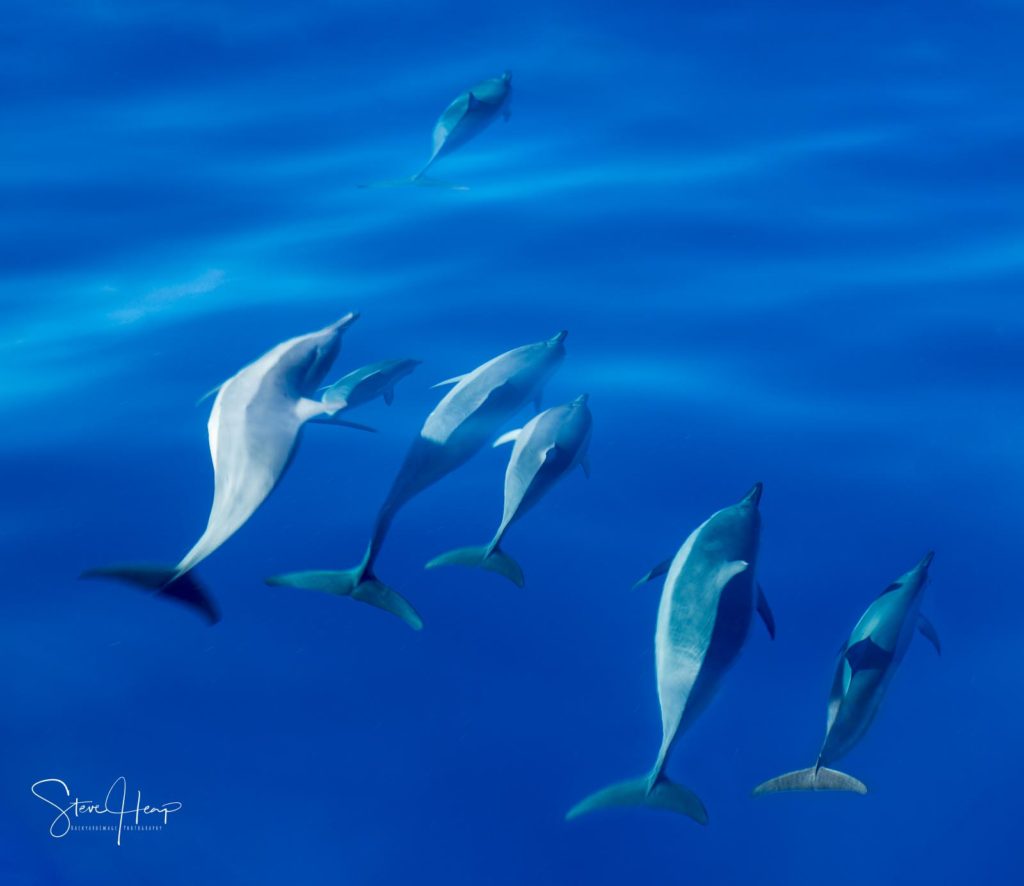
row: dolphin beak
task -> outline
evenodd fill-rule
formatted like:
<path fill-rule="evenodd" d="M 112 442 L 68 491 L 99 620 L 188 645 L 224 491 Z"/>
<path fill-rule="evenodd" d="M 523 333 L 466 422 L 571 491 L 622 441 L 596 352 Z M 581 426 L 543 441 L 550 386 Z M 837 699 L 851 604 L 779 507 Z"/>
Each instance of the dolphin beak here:
<path fill-rule="evenodd" d="M 745 503 L 749 502 L 758 505 L 761 499 L 763 491 L 763 483 L 759 481 L 755 483 L 751 489 L 747 494 L 742 501 Z"/>
<path fill-rule="evenodd" d="M 929 568 L 934 558 L 934 551 L 929 551 L 924 556 L 916 567 L 917 570 L 923 572 Z"/>
<path fill-rule="evenodd" d="M 511 81 L 512 75 L 512 71 L 507 70 L 502 73 L 502 78 L 506 83 Z"/>
<path fill-rule="evenodd" d="M 340 318 L 332 327 L 337 331 L 342 331 L 359 319 L 360 314 L 358 312 L 352 311 Z"/>
<path fill-rule="evenodd" d="M 585 393 L 578 396 L 573 402 L 576 404 L 583 405 L 588 402 L 589 394 Z"/>
<path fill-rule="evenodd" d="M 568 330 L 562 330 L 548 340 L 548 344 L 555 345 L 562 343 L 568 335 Z"/>

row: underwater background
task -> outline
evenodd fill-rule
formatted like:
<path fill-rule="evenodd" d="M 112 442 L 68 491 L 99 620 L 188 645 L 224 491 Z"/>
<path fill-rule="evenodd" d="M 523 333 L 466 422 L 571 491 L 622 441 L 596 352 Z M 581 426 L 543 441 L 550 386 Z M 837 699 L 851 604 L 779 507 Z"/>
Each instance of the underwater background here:
<path fill-rule="evenodd" d="M 366 2 L 281 4 L 12 1 L 0 27 L 0 256 L 1 564 L 0 878 L 4 884 L 214 883 L 469 884 L 767 883 L 772 884 L 1021 883 L 1020 794 L 1024 787 L 1020 583 L 1024 352 L 1024 137 L 1021 126 L 1021 3 L 564 3 Z M 565 327 L 567 359 L 546 390 L 545 406 L 590 393 L 592 479 L 575 472 L 508 534 L 507 547 L 527 573 L 521 592 L 491 573 L 422 569 L 440 551 L 488 540 L 499 520 L 506 450 L 486 450 L 402 510 L 381 556 L 380 573 L 423 613 L 423 632 L 353 601 L 263 583 L 284 570 L 353 565 L 408 444 L 441 395 L 429 386 Z M 118 561 L 176 562 L 204 528 L 212 489 L 203 394 L 282 339 L 316 329 L 359 309 L 330 379 L 374 359 L 421 358 L 389 408 L 378 400 L 352 416 L 380 433 L 310 426 L 285 480 L 253 519 L 198 570 L 224 615 L 212 628 L 187 609 L 116 584 L 78 582 L 83 568 Z M 652 644 L 660 586 L 630 587 L 715 510 L 737 501 L 758 480 L 765 482 L 759 575 L 779 626 L 773 643 L 758 622 L 714 703 L 678 745 L 669 772 L 705 800 L 711 824 L 640 809 L 613 810 L 566 823 L 564 812 L 593 789 L 648 770 L 661 740 Z M 943 657 L 916 637 L 870 732 L 840 767 L 867 783 L 870 794 L 749 796 L 761 780 L 814 763 L 836 651 L 870 600 L 931 548 L 937 552 L 923 606 L 943 639 Z M 358 183 L 413 174 L 427 158 L 434 119 L 457 93 L 507 68 L 513 72 L 512 114 L 436 167 L 471 190 L 359 190 Z M 99 800 L 119 775 L 147 801 L 183 803 L 161 833 L 48 835 L 51 811 L 29 792 L 37 779 L 62 778 L 74 794 Z"/>

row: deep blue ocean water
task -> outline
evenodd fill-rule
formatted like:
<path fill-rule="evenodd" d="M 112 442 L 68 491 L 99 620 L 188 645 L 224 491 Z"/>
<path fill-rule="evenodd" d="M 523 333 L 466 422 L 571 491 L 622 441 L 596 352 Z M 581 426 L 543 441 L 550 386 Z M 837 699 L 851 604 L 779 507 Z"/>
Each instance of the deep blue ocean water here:
<path fill-rule="evenodd" d="M 76 2 L 43 4 L 13 0 L 0 27 L 4 136 L 0 149 L 0 341 L 3 756 L 0 760 L 0 876 L 4 884 L 614 884 L 638 882 L 744 884 L 1020 883 L 1024 877 L 1021 841 L 1020 580 L 1024 239 L 1020 50 L 1024 10 L 1019 3 L 658 4 L 401 2 L 282 4 Z M 595 420 L 589 482 L 576 472 L 509 533 L 507 547 L 527 572 L 522 592 L 487 573 L 421 569 L 439 551 L 488 540 L 498 522 L 506 450 L 485 451 L 401 512 L 381 556 L 380 574 L 417 604 L 427 624 L 422 634 L 353 601 L 262 584 L 283 570 L 354 565 L 408 443 L 440 396 L 430 385 L 565 327 L 568 356 L 544 397 L 549 406 L 588 391 Z M 224 613 L 212 629 L 186 609 L 114 584 L 78 582 L 82 568 L 125 560 L 175 563 L 204 527 L 212 488 L 202 394 L 282 339 L 322 327 L 352 308 L 361 311 L 331 377 L 375 359 L 422 358 L 390 408 L 379 401 L 352 415 L 380 433 L 310 426 L 290 472 L 262 510 L 198 571 Z M 680 744 L 669 769 L 705 800 L 711 824 L 644 810 L 614 810 L 565 823 L 564 812 L 592 789 L 649 770 L 660 739 L 652 644 L 659 588 L 630 586 L 712 512 L 739 499 L 756 479 L 765 483 L 759 576 L 779 623 L 774 643 L 758 623 L 713 705 Z M 942 658 L 916 637 L 871 732 L 840 767 L 868 783 L 869 795 L 748 796 L 763 778 L 814 763 L 836 651 L 869 601 L 931 548 L 937 552 L 924 605 L 944 642 Z M 426 160 L 435 117 L 462 90 L 507 68 L 514 72 L 513 113 L 436 168 L 471 190 L 359 190 L 357 183 L 411 174 Z M 60 777 L 75 795 L 100 800 L 119 775 L 147 801 L 183 803 L 161 833 L 48 835 L 51 810 L 29 792 L 34 781 Z"/>

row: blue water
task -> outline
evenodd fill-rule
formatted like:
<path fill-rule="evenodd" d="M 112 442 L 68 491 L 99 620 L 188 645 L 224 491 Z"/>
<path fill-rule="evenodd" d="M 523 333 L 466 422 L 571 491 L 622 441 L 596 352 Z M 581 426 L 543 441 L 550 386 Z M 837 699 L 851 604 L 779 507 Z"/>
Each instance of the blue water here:
<path fill-rule="evenodd" d="M 1020 118 L 1022 7 L 1016 3 L 469 4 L 464 2 L 288 4 L 73 2 L 56 5 L 13 0 L 0 30 L 4 135 L 0 151 L 0 371 L 2 526 L 0 869 L 3 884 L 616 884 L 638 882 L 810 884 L 1021 883 L 1024 869 L 1018 832 L 1022 742 L 1019 553 L 1024 362 L 1024 174 Z M 589 482 L 576 472 L 509 534 L 507 547 L 527 572 L 523 592 L 490 574 L 421 568 L 437 552 L 489 539 L 500 515 L 505 450 L 485 451 L 401 512 L 380 558 L 380 572 L 423 612 L 423 632 L 354 602 L 262 583 L 282 570 L 353 565 L 410 440 L 440 395 L 429 385 L 566 327 L 568 357 L 545 394 L 549 406 L 588 391 L 595 421 Z M 118 561 L 176 562 L 204 527 L 212 488 L 202 394 L 281 340 L 361 310 L 332 376 L 377 359 L 422 358 L 390 408 L 378 401 L 356 414 L 380 433 L 309 427 L 291 471 L 263 509 L 199 570 L 224 614 L 212 629 L 186 609 L 113 584 L 76 581 L 82 568 Z M 745 651 L 707 712 L 680 744 L 669 769 L 705 800 L 711 824 L 643 810 L 609 811 L 566 824 L 563 813 L 592 789 L 648 770 L 661 739 L 652 654 L 658 587 L 629 588 L 712 512 L 739 499 L 756 479 L 765 483 L 759 576 L 779 623 L 774 643 L 755 621 Z M 835 653 L 870 600 L 932 547 L 937 553 L 924 605 L 944 642 L 942 658 L 916 637 L 871 732 L 841 767 L 869 784 L 869 795 L 748 796 L 759 781 L 814 762 Z M 436 168 L 472 190 L 359 190 L 357 183 L 411 174 L 426 160 L 435 116 L 462 90 L 509 67 L 514 73 L 513 113 Z M 76 796 L 100 800 L 119 775 L 148 802 L 183 803 L 160 833 L 48 835 L 52 811 L 29 792 L 36 780 L 60 777 Z"/>

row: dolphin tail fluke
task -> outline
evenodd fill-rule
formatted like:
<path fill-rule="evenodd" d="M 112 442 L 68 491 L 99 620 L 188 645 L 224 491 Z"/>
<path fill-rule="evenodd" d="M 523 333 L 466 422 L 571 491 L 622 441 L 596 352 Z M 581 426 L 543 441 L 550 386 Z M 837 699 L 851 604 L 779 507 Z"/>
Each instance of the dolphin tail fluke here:
<path fill-rule="evenodd" d="M 525 581 L 521 567 L 514 559 L 499 548 L 489 545 L 459 548 L 434 558 L 426 564 L 426 568 L 431 569 L 446 565 L 461 565 L 482 568 L 503 576 L 520 588 L 524 587 Z"/>
<path fill-rule="evenodd" d="M 358 184 L 360 189 L 390 189 L 406 187 L 417 187 L 432 188 L 444 190 L 469 191 L 468 186 L 444 181 L 428 177 L 420 173 L 404 178 Z"/>
<path fill-rule="evenodd" d="M 411 603 L 395 591 L 382 583 L 361 565 L 353 569 L 295 572 L 265 579 L 268 585 L 294 587 L 316 590 L 340 596 L 347 596 L 395 615 L 415 630 L 420 630 L 423 625 L 422 619 Z"/>
<path fill-rule="evenodd" d="M 220 616 L 213 600 L 191 571 L 180 574 L 176 568 L 147 565 L 116 565 L 116 566 L 93 568 L 83 571 L 79 577 L 84 579 L 107 578 L 129 584 L 141 589 L 152 591 L 157 595 L 175 600 L 191 607 L 204 616 L 210 624 L 218 623 Z"/>
<path fill-rule="evenodd" d="M 867 787 L 859 780 L 840 771 L 822 767 L 811 767 L 803 770 L 791 772 L 769 780 L 756 787 L 752 792 L 754 796 L 765 794 L 792 791 L 846 791 L 863 795 L 867 793 Z"/>
<path fill-rule="evenodd" d="M 568 821 L 597 810 L 615 807 L 634 807 L 638 806 L 679 813 L 686 816 L 703 825 L 708 823 L 707 811 L 698 796 L 686 787 L 673 782 L 662 775 L 652 786 L 649 775 L 613 784 L 592 794 L 573 807 L 565 816 Z"/>

